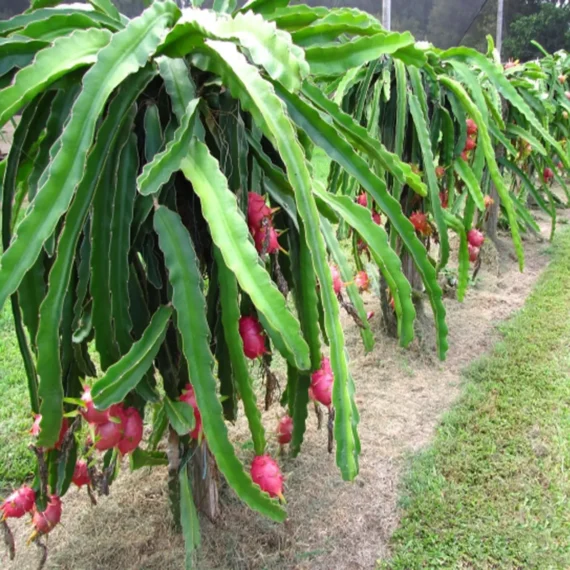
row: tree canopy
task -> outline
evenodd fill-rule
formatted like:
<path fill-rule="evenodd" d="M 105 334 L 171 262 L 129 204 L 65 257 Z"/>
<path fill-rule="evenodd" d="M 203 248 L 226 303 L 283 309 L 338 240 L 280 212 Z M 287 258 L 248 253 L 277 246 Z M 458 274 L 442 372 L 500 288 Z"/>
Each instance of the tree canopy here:
<path fill-rule="evenodd" d="M 567 3 L 563 5 L 547 2 L 541 5 L 538 12 L 527 15 L 520 15 L 511 23 L 508 35 L 504 43 L 504 55 L 525 61 L 541 56 L 540 51 L 529 42 L 535 40 L 551 53 L 561 49 L 570 49 L 570 7 Z"/>

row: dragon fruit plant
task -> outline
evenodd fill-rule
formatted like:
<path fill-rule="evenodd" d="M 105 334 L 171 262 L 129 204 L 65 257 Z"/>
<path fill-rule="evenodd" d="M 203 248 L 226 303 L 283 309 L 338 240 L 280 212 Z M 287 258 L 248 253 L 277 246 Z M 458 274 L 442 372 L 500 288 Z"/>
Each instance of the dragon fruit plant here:
<path fill-rule="evenodd" d="M 379 57 L 425 62 L 411 35 L 385 31 L 375 18 L 357 10 L 327 9 L 256 0 L 239 9 L 235 1 L 215 2 L 216 10 L 180 8 L 171 0 L 155 1 L 135 19 L 122 16 L 109 0 L 82 5 L 32 0 L 29 11 L 0 23 L 1 52 L 0 127 L 21 113 L 9 154 L 1 161 L 3 254 L 0 259 L 0 308 L 10 299 L 35 419 L 32 440 L 41 470 L 33 484 L 10 495 L 2 505 L 3 517 L 31 516 L 34 540 L 39 541 L 65 518 L 65 496 L 70 486 L 87 487 L 91 497 L 107 492 L 125 458 L 132 468 L 167 464 L 169 498 L 190 553 L 195 545 L 193 487 L 220 479 L 211 467 L 204 478 L 193 480 L 190 467 L 205 449 L 229 486 L 251 508 L 279 522 L 285 519 L 283 478 L 271 458 L 250 372 L 260 365 L 270 372 L 272 356 L 280 353 L 288 364 L 286 416 L 277 438 L 296 456 L 302 445 L 310 387 L 315 397 L 335 410 L 336 459 L 344 480 L 358 475 L 358 418 L 339 316 L 340 303 L 351 306 L 368 351 L 374 343 L 359 290 L 368 287 L 362 275 L 356 280 L 332 228 L 341 222 L 366 238 L 371 256 L 385 257 L 398 309 L 407 305 L 403 274 L 385 239 L 384 223 L 395 227 L 436 286 L 427 252 L 401 209 L 369 186 L 358 203 L 325 191 L 315 182 L 309 160 L 315 144 L 341 160 L 345 174 L 362 169 L 357 126 L 348 130 L 336 123 L 336 110 L 311 95 L 316 86 Z M 242 409 L 248 421 L 256 459 L 238 457 L 225 425 Z M 331 41 L 317 31 L 332 19 L 339 39 Z M 324 341 L 330 359 L 320 365 Z M 267 379 L 266 403 L 274 396 Z M 168 453 L 156 447 L 165 439 Z M 94 349 L 99 367 L 90 359 Z"/>

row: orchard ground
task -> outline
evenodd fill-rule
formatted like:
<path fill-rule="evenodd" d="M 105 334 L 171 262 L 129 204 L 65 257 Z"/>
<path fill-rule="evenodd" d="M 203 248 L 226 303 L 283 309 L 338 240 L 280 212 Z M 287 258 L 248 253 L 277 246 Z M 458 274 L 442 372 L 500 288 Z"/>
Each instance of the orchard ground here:
<path fill-rule="evenodd" d="M 374 294 L 364 294 L 367 309 L 376 312 L 371 322 L 378 343 L 370 354 L 364 354 L 356 324 L 344 313 L 343 325 L 357 389 L 362 447 L 359 478 L 351 483 L 344 483 L 327 448 L 326 430 L 318 430 L 316 418 L 311 412 L 302 455 L 294 461 L 280 457 L 286 480 L 288 521 L 280 526 L 249 511 L 228 488 L 221 484 L 222 515 L 216 525 L 202 519 L 202 548 L 196 565 L 200 570 L 373 569 L 382 558 L 387 568 L 555 568 L 563 558 L 548 557 L 560 544 L 564 521 L 564 500 L 570 491 L 563 467 L 567 461 L 569 390 L 561 375 L 568 363 L 570 339 L 570 235 L 561 237 L 554 265 L 531 298 L 527 309 L 501 333 L 496 327 L 521 307 L 549 260 L 550 243 L 528 236 L 525 242 L 526 271 L 519 274 L 509 239 L 502 240 L 498 251 L 488 245 L 483 248 L 484 269 L 461 305 L 451 295 L 446 300 L 451 348 L 444 364 L 435 359 L 433 329 L 425 327 L 410 349 L 404 350 L 383 334 L 378 300 Z M 62 523 L 49 535 L 47 568 L 63 570 L 182 569 L 184 557 L 182 538 L 172 530 L 166 494 L 166 469 L 129 473 L 127 462 L 109 497 L 103 497 L 93 509 L 84 490 L 71 489 L 64 501 Z M 30 422 L 24 377 L 6 309 L 0 322 L 0 360 L 3 395 L 8 394 L 0 411 L 0 459 L 2 484 L 18 484 L 32 466 L 25 456 L 25 431 Z M 39 553 L 24 544 L 30 529 L 23 519 L 12 524 L 17 544 L 17 558 L 12 564 L 0 549 L 0 568 L 35 570 Z M 230 429 L 239 454 L 248 463 L 253 455 L 243 417 Z M 539 566 L 521 564 L 500 539 L 510 544 L 529 544 L 527 562 L 544 562 Z M 263 415 L 266 427 L 271 432 L 282 409 L 277 405 Z M 527 492 L 537 509 L 530 518 L 525 510 Z M 326 177 L 326 163 L 315 160 L 316 174 Z M 504 343 L 491 356 L 478 361 L 504 336 Z M 464 390 L 462 397 L 437 431 L 443 416 Z M 544 515 L 551 526 L 537 524 L 537 514 Z M 277 456 L 279 447 L 273 437 L 269 451 Z M 549 235 L 546 220 L 540 218 L 544 236 Z M 404 503 L 399 503 L 404 479 Z M 547 332 L 551 321 L 557 334 Z M 517 385 L 519 369 L 522 385 Z"/>

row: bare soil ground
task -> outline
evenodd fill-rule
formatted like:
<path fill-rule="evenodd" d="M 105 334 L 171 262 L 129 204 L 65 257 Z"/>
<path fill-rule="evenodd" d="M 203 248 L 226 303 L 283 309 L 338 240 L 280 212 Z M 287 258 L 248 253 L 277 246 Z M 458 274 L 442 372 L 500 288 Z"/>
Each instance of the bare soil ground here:
<path fill-rule="evenodd" d="M 302 454 L 297 460 L 281 459 L 286 478 L 288 520 L 282 526 L 266 520 L 245 508 L 228 488 L 222 488 L 223 513 L 217 524 L 202 520 L 202 547 L 197 566 L 202 570 L 287 570 L 373 569 L 377 560 L 389 555 L 389 539 L 399 521 L 398 486 L 406 457 L 428 444 L 441 415 L 459 394 L 461 369 L 490 349 L 497 338 L 496 325 L 520 307 L 549 258 L 542 253 L 549 243 L 529 236 L 525 243 L 526 271 L 519 274 L 509 240 L 502 239 L 498 252 L 487 246 L 486 261 L 476 285 L 469 290 L 464 304 L 447 298 L 450 349 L 446 363 L 437 361 L 429 335 L 406 351 L 383 335 L 379 316 L 372 319 L 378 343 L 370 354 L 364 354 L 356 325 L 346 316 L 343 323 L 357 390 L 357 399 L 361 415 L 360 434 L 362 445 L 359 477 L 352 483 L 343 482 L 335 465 L 334 455 L 327 454 L 326 430 L 317 431 L 315 414 L 310 414 L 308 431 Z M 143 470 L 130 474 L 127 465 L 112 488 L 110 497 L 100 499 L 97 508 L 91 508 L 86 492 L 72 489 L 65 498 L 62 522 L 48 538 L 49 556 L 46 568 L 65 570 L 183 569 L 184 559 L 182 538 L 171 530 L 166 493 L 165 469 Z M 36 569 L 39 555 L 34 546 L 23 546 L 30 527 L 20 520 L 13 528 L 17 544 L 17 559 L 10 564 L 4 551 L 0 552 L 0 567 L 13 570 Z M 239 455 L 250 458 L 243 419 L 232 429 Z M 276 407 L 265 414 L 265 422 L 270 430 L 280 410 Z M 365 299 L 368 309 L 380 314 L 378 300 L 370 294 Z M 549 235 L 546 220 L 542 220 L 543 236 Z M 272 453 L 277 453 L 275 441 L 271 442 Z"/>
<path fill-rule="evenodd" d="M 0 131 L 0 155 L 8 153 L 12 141 L 14 129 L 12 123 L 7 123 Z"/>

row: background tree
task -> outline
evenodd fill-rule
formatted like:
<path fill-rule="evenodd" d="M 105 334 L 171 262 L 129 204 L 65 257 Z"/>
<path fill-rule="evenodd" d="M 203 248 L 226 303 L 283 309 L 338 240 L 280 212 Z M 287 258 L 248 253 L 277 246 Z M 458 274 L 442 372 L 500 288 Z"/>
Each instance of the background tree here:
<path fill-rule="evenodd" d="M 520 15 L 510 24 L 508 36 L 504 43 L 504 56 L 526 61 L 541 56 L 540 51 L 530 43 L 534 39 L 550 52 L 570 48 L 570 6 L 566 3 L 562 4 L 546 2 L 541 4 L 538 12 L 527 15 Z"/>
<path fill-rule="evenodd" d="M 429 17 L 434 5 L 434 0 L 417 0 L 415 3 L 409 0 L 405 0 L 392 7 L 392 28 L 395 30 L 408 30 L 412 32 L 418 40 L 425 40 L 429 39 L 429 31 L 428 27 Z"/>

